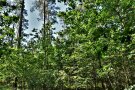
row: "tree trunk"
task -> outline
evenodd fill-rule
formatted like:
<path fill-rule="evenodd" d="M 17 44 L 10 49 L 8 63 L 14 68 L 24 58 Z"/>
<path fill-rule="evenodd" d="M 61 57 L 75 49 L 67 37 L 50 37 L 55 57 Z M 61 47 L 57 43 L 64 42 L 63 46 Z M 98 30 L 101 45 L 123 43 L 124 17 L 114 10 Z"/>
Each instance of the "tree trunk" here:
<path fill-rule="evenodd" d="M 21 8 L 20 19 L 18 33 L 18 37 L 17 35 L 18 41 L 17 47 L 18 49 L 22 46 L 21 45 L 22 32 L 23 28 L 22 30 L 23 17 L 24 5 L 24 0 L 22 0 L 21 4 Z M 17 89 L 18 84 L 17 86 L 18 79 L 19 78 L 15 77 L 15 80 L 14 83 L 15 81 L 14 86 L 14 90 L 18 90 Z"/>
<path fill-rule="evenodd" d="M 24 7 L 24 0 L 22 0 L 21 4 L 21 8 L 20 19 L 18 32 L 18 48 L 20 48 L 21 44 L 22 32 L 23 28 L 22 30 L 23 17 Z"/>
<path fill-rule="evenodd" d="M 17 90 L 17 85 L 18 87 L 17 82 L 18 81 L 17 77 L 15 77 L 15 81 L 13 86 L 14 88 L 14 90 Z"/>

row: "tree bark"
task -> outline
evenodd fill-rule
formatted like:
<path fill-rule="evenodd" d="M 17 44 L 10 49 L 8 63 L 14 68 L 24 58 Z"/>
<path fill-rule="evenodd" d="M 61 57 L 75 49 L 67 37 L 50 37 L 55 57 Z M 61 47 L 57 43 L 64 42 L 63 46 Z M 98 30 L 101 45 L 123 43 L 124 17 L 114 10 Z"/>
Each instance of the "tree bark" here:
<path fill-rule="evenodd" d="M 21 3 L 21 8 L 20 19 L 18 33 L 18 37 L 17 35 L 18 41 L 17 47 L 18 49 L 22 46 L 21 45 L 22 31 L 23 30 L 22 27 L 23 19 L 24 5 L 24 0 L 22 0 Z M 14 90 L 17 90 L 18 85 L 17 81 L 18 83 L 18 79 L 16 75 L 15 79 L 14 83 L 15 81 L 14 86 Z"/>
<path fill-rule="evenodd" d="M 21 46 L 22 31 L 23 29 L 22 28 L 23 18 L 24 6 L 24 0 L 22 0 L 21 4 L 21 8 L 20 19 L 18 32 L 18 48 L 22 47 Z"/>

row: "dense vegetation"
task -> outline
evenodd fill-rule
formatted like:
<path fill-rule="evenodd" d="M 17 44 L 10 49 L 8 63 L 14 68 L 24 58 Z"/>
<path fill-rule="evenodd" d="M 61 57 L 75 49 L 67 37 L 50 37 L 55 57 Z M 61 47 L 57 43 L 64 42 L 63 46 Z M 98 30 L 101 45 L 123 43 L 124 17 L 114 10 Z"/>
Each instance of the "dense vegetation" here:
<path fill-rule="evenodd" d="M 14 0 L 14 3 L 10 2 L 10 0 L 0 0 L 0 90 L 123 90 L 135 84 L 135 0 L 66 0 L 57 0 L 64 3 L 69 6 L 65 12 L 58 12 L 58 7 L 55 7 L 56 0 L 36 0 L 31 8 L 31 12 L 38 10 L 43 21 L 42 29 L 40 30 L 33 28 L 32 33 L 26 35 L 25 31 L 29 28 L 28 20 L 26 18 L 27 14 L 27 10 L 25 10 L 25 0 Z M 56 28 L 57 32 L 57 36 L 54 37 L 54 31 L 53 24 L 57 23 L 56 17 L 60 17 L 64 24 L 62 30 L 58 30 L 61 28 Z M 26 39 L 31 38 L 30 41 Z"/>

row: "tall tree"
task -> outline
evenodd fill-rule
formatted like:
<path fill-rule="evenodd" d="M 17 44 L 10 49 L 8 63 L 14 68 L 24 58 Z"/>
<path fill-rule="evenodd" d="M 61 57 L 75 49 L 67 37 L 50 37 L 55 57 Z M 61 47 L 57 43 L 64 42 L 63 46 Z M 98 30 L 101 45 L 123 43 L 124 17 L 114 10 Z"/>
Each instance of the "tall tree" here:
<path fill-rule="evenodd" d="M 134 74 L 135 64 L 134 60 L 135 58 L 135 46 L 135 34 L 134 30 L 135 20 L 135 3 L 131 0 L 92 0 L 58 0 L 68 5 L 68 9 L 64 12 L 60 12 L 58 15 L 64 22 L 64 28 L 56 33 L 58 35 L 54 38 L 52 38 L 52 25 L 54 22 L 52 18 L 54 18 L 56 14 L 56 10 L 54 8 L 56 0 L 47 1 L 49 0 L 38 0 L 33 4 L 36 5 L 32 8 L 39 10 L 42 17 L 43 23 L 42 29 L 39 32 L 35 27 L 32 31 L 32 34 L 25 34 L 24 31 L 27 27 L 28 23 L 24 16 L 27 14 L 25 8 L 22 12 L 22 2 L 18 2 L 21 0 L 16 0 L 14 4 L 6 1 L 7 0 L 1 0 L 0 3 L 0 42 L 0 89 L 5 90 L 10 88 L 24 90 L 22 89 L 37 90 L 122 90 L 129 87 L 132 84 L 134 89 L 135 77 L 135 72 Z M 15 33 L 17 22 L 20 26 L 18 30 L 18 41 L 16 42 L 16 38 Z M 31 37 L 28 41 L 24 43 L 25 37 L 23 36 L 29 36 Z M 19 11 L 19 18 L 17 13 Z M 19 31 L 21 32 L 19 37 Z M 18 46 L 16 49 L 16 43 Z"/>
<path fill-rule="evenodd" d="M 69 46 L 68 47 L 70 50 L 67 49 L 66 51 L 73 51 L 69 53 L 69 55 L 65 54 L 65 57 L 69 57 L 66 59 L 72 62 L 74 56 L 75 60 L 76 59 L 79 66 L 79 69 L 83 69 L 84 70 L 80 72 L 79 76 L 80 78 L 84 78 L 84 81 L 88 79 L 92 79 L 92 85 L 90 85 L 88 81 L 86 84 L 81 84 L 86 88 L 93 88 L 91 87 L 98 88 L 104 88 L 102 89 L 111 88 L 116 88 L 118 89 L 123 88 L 128 86 L 130 80 L 128 74 L 125 73 L 130 71 L 126 68 L 124 62 L 126 62 L 124 58 L 128 61 L 128 58 L 125 57 L 123 53 L 123 49 L 126 53 L 130 53 L 129 48 L 128 51 L 126 50 L 128 45 L 132 47 L 133 48 L 131 43 L 132 41 L 130 35 L 134 33 L 130 28 L 134 28 L 132 26 L 134 22 L 131 19 L 131 22 L 126 20 L 127 17 L 131 17 L 133 18 L 135 17 L 130 14 L 132 12 L 133 14 L 134 10 L 134 8 L 133 10 L 134 5 L 132 1 L 127 1 L 129 2 L 123 1 L 116 1 L 114 0 L 113 2 L 109 1 L 101 1 L 103 0 L 91 1 L 87 0 L 82 2 L 83 10 L 81 10 L 75 9 L 76 4 L 73 4 L 73 3 L 69 1 L 69 7 L 70 5 L 72 10 L 71 10 L 67 12 L 61 12 L 60 16 L 64 19 L 64 23 L 68 25 L 67 26 L 65 30 L 63 30 L 63 34 L 65 35 L 65 39 L 70 42 L 71 45 L 74 43 L 76 44 L 75 48 L 72 50 L 72 46 Z M 123 79 L 125 76 L 125 84 L 120 84 L 118 80 L 122 81 L 122 78 L 117 77 L 116 72 L 121 72 L 125 72 L 124 73 Z M 114 60 L 117 56 L 121 61 L 116 61 Z M 121 66 L 117 65 L 116 69 L 116 67 L 114 63 L 121 64 Z M 117 84 L 115 83 L 118 83 L 122 86 L 116 86 Z M 112 78 L 116 78 L 118 79 L 113 81 Z M 131 6 L 130 9 L 131 10 L 129 13 L 129 7 L 127 6 Z M 86 69 L 85 65 L 89 67 L 89 69 Z M 117 68 L 121 69 L 123 71 L 119 71 Z M 73 75 L 78 77 L 78 74 Z M 111 75 L 113 72 L 115 76 Z M 72 84 L 74 87 L 75 83 L 75 82 Z M 75 72 L 79 71 L 80 70 L 75 70 Z M 126 24 L 130 22 L 130 25 Z M 82 50 L 84 53 L 81 54 Z M 116 71 L 115 73 L 113 70 L 117 70 Z M 71 66 L 66 66 L 69 67 L 73 67 Z M 109 82 L 109 85 L 106 84 Z M 95 86 L 93 86 L 94 84 L 95 82 Z M 86 74 L 89 73 L 88 75 Z M 70 87 L 71 88 L 71 84 Z"/>
<path fill-rule="evenodd" d="M 18 48 L 20 48 L 21 44 L 22 35 L 23 27 L 22 29 L 23 21 L 24 15 L 23 17 L 24 11 L 24 0 L 21 0 L 21 4 L 20 2 L 21 6 L 21 10 L 20 15 L 19 23 L 18 36 Z"/>

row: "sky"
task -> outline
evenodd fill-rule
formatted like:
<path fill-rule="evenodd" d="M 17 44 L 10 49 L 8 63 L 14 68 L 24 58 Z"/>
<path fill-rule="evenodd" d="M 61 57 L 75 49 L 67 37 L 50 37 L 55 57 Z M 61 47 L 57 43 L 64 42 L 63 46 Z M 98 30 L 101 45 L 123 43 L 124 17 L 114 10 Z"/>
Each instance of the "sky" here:
<path fill-rule="evenodd" d="M 29 28 L 25 31 L 28 33 L 30 33 L 33 28 L 35 28 L 40 29 L 42 25 L 42 21 L 38 21 L 37 18 L 39 18 L 39 12 L 37 10 L 33 12 L 30 12 L 30 8 L 32 7 L 32 3 L 36 0 L 25 0 L 25 9 L 27 10 L 28 16 L 25 18 L 29 20 Z"/>
<path fill-rule="evenodd" d="M 30 12 L 30 8 L 32 7 L 32 3 L 36 0 L 25 0 L 25 9 L 27 10 L 28 16 L 25 18 L 29 20 L 29 28 L 26 30 L 24 31 L 27 33 L 31 33 L 31 31 L 33 28 L 40 29 L 41 29 L 43 23 L 44 22 L 40 20 L 39 22 L 37 19 L 38 17 L 39 19 L 39 12 L 37 10 L 33 12 Z M 62 25 L 59 18 L 57 18 L 58 22 L 58 23 L 52 26 L 55 28 L 57 29 L 54 31 L 60 31 L 58 30 L 62 29 Z M 66 11 L 66 7 L 67 8 L 64 4 L 65 3 L 61 3 L 57 2 L 56 5 L 57 6 L 61 7 L 60 8 L 60 11 Z"/>

